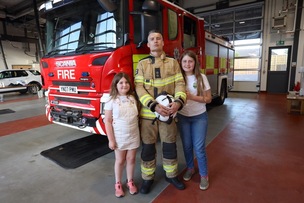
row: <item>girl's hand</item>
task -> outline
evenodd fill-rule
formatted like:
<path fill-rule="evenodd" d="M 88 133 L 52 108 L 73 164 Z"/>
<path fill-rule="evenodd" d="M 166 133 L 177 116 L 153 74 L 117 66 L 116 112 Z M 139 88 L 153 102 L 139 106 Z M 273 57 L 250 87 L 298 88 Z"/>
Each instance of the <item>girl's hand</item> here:
<path fill-rule="evenodd" d="M 116 143 L 113 141 L 109 141 L 108 147 L 112 150 L 115 150 L 116 148 Z"/>
<path fill-rule="evenodd" d="M 193 100 L 193 95 L 188 91 L 186 91 L 186 95 L 188 100 Z"/>

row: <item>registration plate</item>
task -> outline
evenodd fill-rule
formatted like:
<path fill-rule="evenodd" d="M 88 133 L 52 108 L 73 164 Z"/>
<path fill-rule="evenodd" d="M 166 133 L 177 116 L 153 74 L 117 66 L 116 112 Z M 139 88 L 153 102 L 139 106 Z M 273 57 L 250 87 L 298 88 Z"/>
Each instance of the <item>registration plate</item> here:
<path fill-rule="evenodd" d="M 60 87 L 60 92 L 67 93 L 78 93 L 77 88 L 78 87 L 72 86 L 60 86 L 59 89 Z"/>

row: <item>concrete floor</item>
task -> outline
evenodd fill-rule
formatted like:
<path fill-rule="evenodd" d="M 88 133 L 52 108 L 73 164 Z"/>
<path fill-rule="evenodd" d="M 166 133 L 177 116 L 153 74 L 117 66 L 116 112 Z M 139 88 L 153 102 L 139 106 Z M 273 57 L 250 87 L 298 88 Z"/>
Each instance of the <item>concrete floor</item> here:
<path fill-rule="evenodd" d="M 169 185 L 164 179 L 164 173 L 160 164 L 156 172 L 156 176 L 151 193 L 147 195 L 138 194 L 136 195 L 131 195 L 127 193 L 123 199 L 119 199 L 114 196 L 114 153 L 110 153 L 87 164 L 75 169 L 65 169 L 48 159 L 40 155 L 42 151 L 76 139 L 89 135 L 88 133 L 52 124 L 47 125 L 11 134 L 1 136 L 0 149 L 0 161 L 1 165 L 0 184 L 0 202 L 10 203 L 21 202 L 33 203 L 50 202 L 64 203 L 97 202 L 150 202 Z M 15 111 L 15 113 L 4 114 L 0 115 L 0 124 L 1 124 L 44 114 L 44 98 L 37 99 L 37 95 L 21 95 L 14 93 L 4 95 L 4 102 L 0 104 L 0 109 L 10 109 Z M 215 107 L 210 114 L 210 123 L 208 137 L 208 144 L 224 128 L 229 119 L 227 116 L 227 106 L 223 105 L 222 107 Z M 179 168 L 181 172 L 185 168 L 185 164 L 180 140 L 178 137 L 178 146 Z M 137 167 L 135 173 L 135 181 L 139 187 L 141 182 L 139 162 L 140 164 L 140 148 L 137 155 Z M 17 129 L 24 124 L 20 123 L 12 127 Z M 224 109 L 220 115 L 216 112 L 222 111 L 219 109 Z M 157 151 L 160 151 L 159 145 Z M 158 164 L 160 160 L 158 155 Z"/>
<path fill-rule="evenodd" d="M 11 109 L 16 113 L 0 114 L 0 165 L 0 202 L 7 203 L 54 203 L 77 203 L 88 202 L 92 203 L 139 202 L 166 202 L 166 197 L 161 201 L 155 199 L 163 194 L 169 184 L 165 180 L 159 157 L 158 158 L 158 167 L 156 171 L 156 176 L 151 193 L 144 195 L 143 194 L 131 195 L 126 192 L 126 196 L 119 199 L 114 196 L 114 153 L 110 153 L 78 168 L 74 169 L 65 169 L 48 159 L 40 155 L 42 151 L 79 138 L 90 135 L 88 133 L 48 123 L 43 115 L 44 113 L 44 98 L 38 99 L 37 95 L 29 95 L 5 94 L 3 103 L 0 103 L 0 109 Z M 209 124 L 207 140 L 208 144 L 227 127 L 232 120 L 241 115 L 253 104 L 254 105 L 251 109 L 257 108 L 256 103 L 252 102 L 258 98 L 258 94 L 232 93 L 231 92 L 224 105 L 212 108 L 208 113 L 209 117 Z M 181 173 L 185 167 L 185 163 L 180 140 L 178 137 L 178 145 L 179 169 Z M 139 187 L 141 183 L 140 168 L 140 148 L 137 154 L 137 165 L 135 173 L 135 182 Z M 33 124 L 27 122 L 35 122 L 37 125 L 33 128 L 29 127 Z M 157 150 L 160 152 L 159 145 Z M 173 190 L 179 193 L 175 188 Z"/>

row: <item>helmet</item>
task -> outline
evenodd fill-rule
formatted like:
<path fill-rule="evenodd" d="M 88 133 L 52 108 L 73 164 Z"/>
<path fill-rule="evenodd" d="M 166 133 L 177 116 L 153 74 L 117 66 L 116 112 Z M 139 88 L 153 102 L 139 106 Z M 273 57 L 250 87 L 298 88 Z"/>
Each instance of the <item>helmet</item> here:
<path fill-rule="evenodd" d="M 158 97 L 157 95 L 156 101 L 160 104 L 164 106 L 167 106 L 174 101 L 174 97 L 173 96 L 166 93 L 161 93 Z M 174 116 L 173 115 L 167 116 L 163 116 L 159 114 L 156 112 L 155 111 L 156 118 L 161 121 L 169 124 L 172 122 Z"/>

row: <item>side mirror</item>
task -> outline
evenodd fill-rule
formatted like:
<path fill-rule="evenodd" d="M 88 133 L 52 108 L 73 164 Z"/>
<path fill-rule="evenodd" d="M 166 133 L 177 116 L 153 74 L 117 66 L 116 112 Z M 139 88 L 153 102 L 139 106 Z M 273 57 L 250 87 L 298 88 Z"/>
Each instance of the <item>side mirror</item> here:
<path fill-rule="evenodd" d="M 152 30 L 160 30 L 162 23 L 160 23 L 161 21 L 161 7 L 159 3 L 157 1 L 153 0 L 145 0 L 142 6 L 141 21 L 141 40 L 137 47 L 139 48 L 140 47 L 147 42 L 148 33 Z"/>
<path fill-rule="evenodd" d="M 142 9 L 143 11 L 150 12 L 159 12 L 160 10 L 160 5 L 157 1 L 153 0 L 146 0 L 143 2 Z"/>
<path fill-rule="evenodd" d="M 97 0 L 97 1 L 103 9 L 104 9 L 109 12 L 112 12 L 116 10 L 117 8 L 116 4 L 111 0 Z"/>
<path fill-rule="evenodd" d="M 143 44 L 147 43 L 147 39 L 148 35 L 151 30 L 159 30 L 161 24 L 159 22 L 159 18 L 156 16 L 155 15 L 143 14 L 141 17 L 141 41 L 138 45 L 138 48 L 142 46 L 142 44 Z"/>

